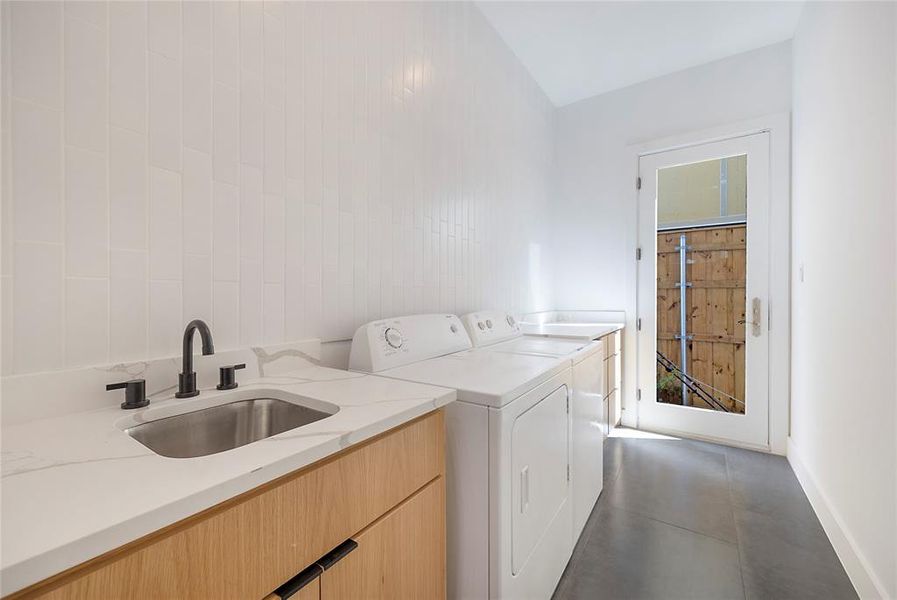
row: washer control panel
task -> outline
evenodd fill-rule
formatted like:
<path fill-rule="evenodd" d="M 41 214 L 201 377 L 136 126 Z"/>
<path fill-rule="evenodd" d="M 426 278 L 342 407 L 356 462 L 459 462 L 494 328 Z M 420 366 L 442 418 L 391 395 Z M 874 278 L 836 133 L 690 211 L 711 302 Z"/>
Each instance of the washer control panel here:
<path fill-rule="evenodd" d="M 400 317 L 371 322 L 362 326 L 355 332 L 350 352 L 349 369 L 355 371 L 376 372 L 472 348 L 471 342 L 464 327 L 457 316 L 445 314 L 429 314 Z"/>
<path fill-rule="evenodd" d="M 461 319 L 469 334 L 474 347 L 486 346 L 517 337 L 522 335 L 520 325 L 512 314 L 501 311 L 481 311 L 464 315 Z"/>

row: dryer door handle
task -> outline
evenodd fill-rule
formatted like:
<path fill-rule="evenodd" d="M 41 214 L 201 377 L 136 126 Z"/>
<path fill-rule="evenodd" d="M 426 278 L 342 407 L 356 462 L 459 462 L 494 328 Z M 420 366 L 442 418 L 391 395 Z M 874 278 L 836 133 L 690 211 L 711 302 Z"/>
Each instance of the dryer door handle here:
<path fill-rule="evenodd" d="M 529 466 L 527 465 L 520 471 L 520 509 L 521 515 L 525 513 L 528 507 L 529 501 Z"/>

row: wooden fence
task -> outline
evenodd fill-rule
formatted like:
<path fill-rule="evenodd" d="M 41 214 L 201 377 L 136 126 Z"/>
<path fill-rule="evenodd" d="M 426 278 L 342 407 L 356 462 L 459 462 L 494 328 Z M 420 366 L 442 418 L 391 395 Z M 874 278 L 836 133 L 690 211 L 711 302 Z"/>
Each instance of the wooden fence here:
<path fill-rule="evenodd" d="M 680 343 L 676 336 L 680 330 L 680 290 L 676 285 L 680 279 L 680 258 L 678 249 L 681 234 L 686 234 L 686 244 L 692 248 L 687 252 L 686 281 L 691 282 L 686 295 L 686 322 L 688 334 L 694 336 L 688 343 L 687 362 L 688 374 L 720 391 L 707 390 L 732 412 L 744 413 L 745 387 L 745 326 L 737 322 L 745 319 L 746 226 L 740 225 L 699 229 L 687 229 L 659 232 L 657 240 L 657 349 L 675 363 L 680 365 Z M 695 394 L 690 394 L 692 405 L 699 407 L 711 408 Z M 670 401 L 659 393 L 658 400 Z M 658 368 L 658 378 L 666 373 Z M 728 396 L 734 396 L 738 402 Z"/>

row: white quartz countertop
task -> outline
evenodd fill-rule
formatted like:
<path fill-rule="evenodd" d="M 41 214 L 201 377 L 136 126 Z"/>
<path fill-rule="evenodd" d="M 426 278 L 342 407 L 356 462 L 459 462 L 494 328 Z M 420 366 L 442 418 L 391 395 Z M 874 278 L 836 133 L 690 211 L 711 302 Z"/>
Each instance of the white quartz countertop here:
<path fill-rule="evenodd" d="M 310 366 L 284 374 L 242 381 L 238 390 L 277 390 L 340 406 L 336 414 L 305 426 L 231 450 L 203 457 L 182 459 L 161 457 L 125 433 L 123 428 L 137 420 L 148 420 L 209 407 L 229 400 L 212 387 L 192 399 L 154 399 L 149 407 L 130 412 L 112 406 L 21 423 L 2 428 L 2 466 L 0 522 L 2 529 L 2 556 L 0 560 L 0 593 L 6 595 L 118 547 L 443 406 L 455 399 L 455 390 L 314 366 Z"/>
<path fill-rule="evenodd" d="M 521 323 L 521 331 L 527 335 L 538 335 L 552 337 L 559 337 L 579 339 L 597 339 L 624 328 L 624 323 L 584 323 L 562 322 L 552 322 L 550 323 Z"/>

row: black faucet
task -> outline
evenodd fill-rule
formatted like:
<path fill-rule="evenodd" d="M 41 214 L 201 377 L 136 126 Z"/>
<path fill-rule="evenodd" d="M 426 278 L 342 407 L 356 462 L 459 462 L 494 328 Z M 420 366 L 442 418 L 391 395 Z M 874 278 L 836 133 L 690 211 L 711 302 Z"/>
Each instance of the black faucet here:
<path fill-rule="evenodd" d="M 214 346 L 210 330 L 207 324 L 199 319 L 194 319 L 186 327 L 183 339 L 183 371 L 179 375 L 179 388 L 175 396 L 179 398 L 185 398 L 197 396 L 200 392 L 196 389 L 196 374 L 193 369 L 193 340 L 194 332 L 198 330 L 202 339 L 202 355 L 214 355 Z"/>

